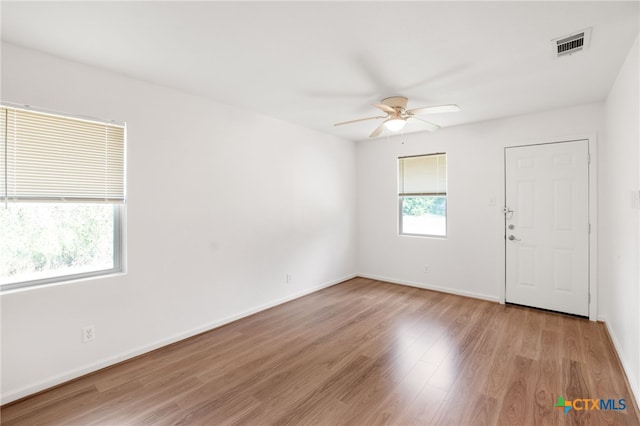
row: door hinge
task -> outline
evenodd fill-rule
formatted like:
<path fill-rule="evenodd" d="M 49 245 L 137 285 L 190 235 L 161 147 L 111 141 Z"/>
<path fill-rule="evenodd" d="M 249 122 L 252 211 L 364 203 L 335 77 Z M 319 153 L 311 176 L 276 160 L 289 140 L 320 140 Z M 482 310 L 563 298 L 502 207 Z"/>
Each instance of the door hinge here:
<path fill-rule="evenodd" d="M 588 232 L 590 236 L 591 233 L 591 225 L 589 222 L 588 227 Z"/>
<path fill-rule="evenodd" d="M 589 152 L 587 155 L 587 163 L 590 164 L 591 162 L 591 155 Z"/>
<path fill-rule="evenodd" d="M 591 293 L 588 293 L 588 302 L 590 305 L 591 301 Z"/>

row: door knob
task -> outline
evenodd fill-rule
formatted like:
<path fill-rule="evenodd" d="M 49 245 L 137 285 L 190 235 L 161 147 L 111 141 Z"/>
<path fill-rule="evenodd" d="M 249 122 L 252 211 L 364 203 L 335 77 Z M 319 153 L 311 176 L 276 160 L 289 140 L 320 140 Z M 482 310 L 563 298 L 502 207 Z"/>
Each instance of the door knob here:
<path fill-rule="evenodd" d="M 514 236 L 515 235 L 510 235 L 508 238 L 509 240 L 514 241 L 514 240 L 517 241 L 522 241 Z"/>

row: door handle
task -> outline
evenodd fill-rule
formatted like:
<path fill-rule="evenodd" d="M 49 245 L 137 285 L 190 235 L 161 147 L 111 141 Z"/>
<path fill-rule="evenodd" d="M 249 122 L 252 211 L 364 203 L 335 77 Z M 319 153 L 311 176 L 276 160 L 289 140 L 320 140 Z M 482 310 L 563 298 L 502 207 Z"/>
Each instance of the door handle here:
<path fill-rule="evenodd" d="M 513 235 L 509 235 L 508 239 L 512 241 L 521 241 L 521 240 L 517 238 Z"/>

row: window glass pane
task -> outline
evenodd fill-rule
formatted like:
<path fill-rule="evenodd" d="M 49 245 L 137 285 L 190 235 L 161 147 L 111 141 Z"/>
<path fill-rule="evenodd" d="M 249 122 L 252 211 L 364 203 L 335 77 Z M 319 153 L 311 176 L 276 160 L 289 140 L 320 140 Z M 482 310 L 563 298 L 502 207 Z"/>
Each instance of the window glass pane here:
<path fill-rule="evenodd" d="M 446 197 L 440 196 L 401 196 L 402 210 L 401 233 L 406 234 L 441 236 L 446 236 Z"/>
<path fill-rule="evenodd" d="M 64 203 L 10 203 L 0 207 L 0 280 L 1 284 L 20 282 L 113 269 L 114 265 L 114 242 L 115 210 L 112 204 Z"/>

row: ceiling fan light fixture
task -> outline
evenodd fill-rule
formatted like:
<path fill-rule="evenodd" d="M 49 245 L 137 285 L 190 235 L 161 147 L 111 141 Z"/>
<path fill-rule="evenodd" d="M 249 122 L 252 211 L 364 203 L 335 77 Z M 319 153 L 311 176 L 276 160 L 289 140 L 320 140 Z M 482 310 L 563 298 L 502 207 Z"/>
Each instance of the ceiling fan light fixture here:
<path fill-rule="evenodd" d="M 385 121 L 384 124 L 388 131 L 395 132 L 400 130 L 404 127 L 406 123 L 406 119 L 398 117 L 393 117 L 395 118 L 390 118 Z"/>
<path fill-rule="evenodd" d="M 383 120 L 368 137 L 375 138 L 379 136 L 385 129 L 389 132 L 398 132 L 404 128 L 408 119 L 412 119 L 412 123 L 415 122 L 421 126 L 410 129 L 413 131 L 415 129 L 419 130 L 434 131 L 440 128 L 437 124 L 424 120 L 416 115 L 458 111 L 461 109 L 457 105 L 453 104 L 431 106 L 411 109 L 407 109 L 407 98 L 402 96 L 395 96 L 382 99 L 381 103 L 373 104 L 372 105 L 386 114 L 383 116 L 376 116 L 340 122 L 333 125 L 338 126 L 365 121 L 383 119 Z"/>

